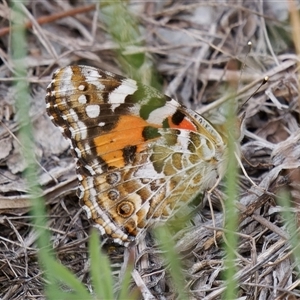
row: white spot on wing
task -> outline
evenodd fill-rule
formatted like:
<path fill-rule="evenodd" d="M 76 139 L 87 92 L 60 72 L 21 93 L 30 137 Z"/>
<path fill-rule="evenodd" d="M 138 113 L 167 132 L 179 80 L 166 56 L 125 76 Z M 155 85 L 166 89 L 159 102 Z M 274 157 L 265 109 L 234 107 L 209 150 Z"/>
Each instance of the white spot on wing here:
<path fill-rule="evenodd" d="M 85 76 L 86 82 L 91 84 L 95 86 L 98 90 L 102 90 L 106 87 L 100 82 L 100 78 L 102 78 L 102 77 L 96 68 L 88 67 L 82 67 L 81 69 L 81 73 Z"/>
<path fill-rule="evenodd" d="M 99 165 L 99 161 L 96 159 L 94 159 L 93 164 L 93 168 L 97 174 L 102 174 L 103 172 L 103 171 L 100 164 Z"/>
<path fill-rule="evenodd" d="M 78 98 L 78 102 L 82 104 L 84 104 L 88 101 L 87 100 L 86 96 L 82 94 L 82 96 L 81 94 Z"/>
<path fill-rule="evenodd" d="M 175 151 L 184 152 L 184 153 L 189 152 L 188 148 L 190 140 L 191 140 L 190 133 L 189 131 L 185 130 L 181 130 L 178 136 L 177 137 L 177 142 L 174 146 Z"/>
<path fill-rule="evenodd" d="M 86 139 L 87 137 L 87 128 L 85 124 L 81 121 L 78 120 L 77 122 L 78 130 L 80 131 L 80 135 L 81 139 Z"/>
<path fill-rule="evenodd" d="M 177 109 L 180 105 L 177 101 L 173 100 L 167 102 L 165 102 L 167 103 L 163 106 L 152 111 L 149 116 L 147 120 L 149 123 L 156 124 L 161 124 L 163 120 L 172 115 L 176 112 Z"/>
<path fill-rule="evenodd" d="M 98 227 L 99 232 L 100 230 L 101 235 L 104 235 L 105 234 L 105 230 L 104 230 L 103 226 L 99 225 L 101 224 L 96 224 L 94 225 L 97 229 Z"/>
<path fill-rule="evenodd" d="M 87 155 L 91 155 L 92 154 L 91 151 L 90 147 L 88 143 L 85 143 L 84 145 L 84 149 Z"/>
<path fill-rule="evenodd" d="M 125 246 L 126 247 L 130 246 L 129 245 L 129 242 L 124 242 L 119 240 L 121 239 L 116 238 L 115 237 L 114 242 Z M 128 236 L 129 235 L 125 235 L 126 239 Z"/>
<path fill-rule="evenodd" d="M 124 79 L 119 87 L 114 90 L 109 94 L 109 98 L 108 103 L 112 104 L 112 110 L 114 111 L 116 107 L 117 107 L 121 104 L 124 103 L 125 99 L 128 95 L 132 95 L 137 89 L 137 82 L 131 79 Z"/>
<path fill-rule="evenodd" d="M 73 127 L 69 127 L 69 129 L 71 133 L 72 138 L 75 138 L 76 133 Z"/>
<path fill-rule="evenodd" d="M 77 156 L 80 158 L 81 158 L 81 152 L 79 148 L 75 147 L 74 150 L 75 151 Z"/>
<path fill-rule="evenodd" d="M 137 178 L 144 179 L 142 178 L 151 179 L 155 179 L 164 178 L 165 176 L 163 173 L 159 174 L 154 168 L 153 164 L 151 163 L 146 163 L 138 168 L 136 172 L 134 172 L 134 177 Z"/>
<path fill-rule="evenodd" d="M 90 105 L 86 106 L 85 110 L 87 115 L 91 118 L 95 118 L 99 116 L 100 112 L 100 106 L 98 105 Z"/>
<path fill-rule="evenodd" d="M 71 66 L 68 66 L 63 69 L 59 70 L 56 71 L 55 74 L 61 73 L 60 76 L 61 76 L 59 81 L 57 81 L 58 87 L 59 87 L 59 91 L 64 95 L 68 95 L 71 94 L 72 89 L 70 88 L 70 84 L 72 88 L 73 87 L 71 78 L 72 80 L 73 72 Z"/>
<path fill-rule="evenodd" d="M 89 220 L 92 216 L 90 208 L 85 205 L 81 207 L 85 210 L 85 211 L 87 215 L 87 217 Z M 103 234 L 100 229 L 99 227 L 100 232 Z"/>
<path fill-rule="evenodd" d="M 89 171 L 89 172 L 91 175 L 95 175 L 96 174 L 92 167 L 88 166 L 90 165 L 85 165 L 84 168 Z"/>
<path fill-rule="evenodd" d="M 68 117 L 69 116 L 76 122 L 78 122 L 78 116 L 74 109 L 70 108 L 69 111 Z"/>

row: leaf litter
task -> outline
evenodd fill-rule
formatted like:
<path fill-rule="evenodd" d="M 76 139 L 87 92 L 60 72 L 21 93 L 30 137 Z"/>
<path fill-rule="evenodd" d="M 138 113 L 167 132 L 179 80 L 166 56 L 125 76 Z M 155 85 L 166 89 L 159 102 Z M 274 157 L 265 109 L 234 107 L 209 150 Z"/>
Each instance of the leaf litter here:
<path fill-rule="evenodd" d="M 45 114 L 45 89 L 55 68 L 72 64 L 87 64 L 122 74 L 122 65 L 117 57 L 141 53 L 146 56 L 143 68 L 154 67 L 160 76 L 163 91 L 213 121 L 219 121 L 224 111 L 223 103 L 230 96 L 228 91 L 233 89 L 237 106 L 251 98 L 243 108 L 246 113 L 244 137 L 241 143 L 241 160 L 246 173 L 257 186 L 252 185 L 242 171 L 239 176 L 237 209 L 239 213 L 239 226 L 236 231 L 239 238 L 236 261 L 239 299 L 296 299 L 300 297 L 298 269 L 292 254 L 286 226 L 280 213 L 285 209 L 276 201 L 280 190 L 288 191 L 296 223 L 299 224 L 300 175 L 299 86 L 299 59 L 293 46 L 288 7 L 281 2 L 263 1 L 200 2 L 180 1 L 146 2 L 128 1 L 127 10 L 138 19 L 140 36 L 136 44 L 119 45 L 106 26 L 101 5 L 98 11 L 95 4 L 86 5 L 81 1 L 26 1 L 28 53 L 26 59 L 31 108 L 30 115 L 34 129 L 36 157 L 40 165 L 39 178 L 47 208 L 53 246 L 60 261 L 71 270 L 90 288 L 91 283 L 88 271 L 87 237 L 91 226 L 82 212 L 75 194 L 76 186 L 75 166 L 67 143 Z M 21 174 L 27 166 L 22 159 L 22 146 L 17 142 L 18 124 L 12 83 L 14 66 L 10 51 L 10 23 L 12 15 L 7 3 L 3 1 L 0 5 L 0 59 L 0 114 L 1 118 L 0 135 L 0 208 L 1 212 L 0 277 L 0 299 L 44 299 L 44 281 L 37 260 L 36 235 L 28 214 L 30 204 L 26 184 Z M 220 299 L 224 291 L 223 278 L 225 252 L 221 246 L 224 241 L 223 229 L 224 217 L 221 200 L 226 200 L 223 181 L 212 194 L 214 213 L 213 219 L 208 205 L 186 207 L 185 211 L 190 217 L 175 235 L 176 249 L 181 257 L 186 286 L 192 299 Z M 154 239 L 149 233 L 136 249 L 136 269 L 133 273 L 132 289 L 138 283 L 142 299 L 176 299 L 176 290 L 171 282 L 167 267 L 159 255 Z M 117 246 L 108 250 L 117 280 L 121 281 L 124 250 Z M 253 93 L 267 75 L 270 80 Z M 252 42 L 251 52 L 247 45 L 248 41 Z"/>

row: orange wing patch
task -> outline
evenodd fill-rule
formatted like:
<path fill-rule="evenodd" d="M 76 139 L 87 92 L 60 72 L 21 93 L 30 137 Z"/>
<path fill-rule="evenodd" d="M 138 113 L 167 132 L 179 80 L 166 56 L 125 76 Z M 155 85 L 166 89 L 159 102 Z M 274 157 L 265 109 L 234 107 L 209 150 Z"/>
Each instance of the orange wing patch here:
<path fill-rule="evenodd" d="M 109 133 L 99 136 L 94 139 L 94 143 L 96 147 L 97 154 L 106 162 L 108 166 L 119 168 L 123 167 L 127 164 L 124 159 L 124 149 L 129 146 L 136 146 L 135 152 L 140 152 L 146 149 L 147 143 L 144 138 L 143 133 L 144 128 L 149 126 L 157 128 L 161 127 L 161 126 L 150 124 L 140 117 L 134 116 L 125 115 L 121 116 L 115 128 Z"/>
<path fill-rule="evenodd" d="M 194 131 L 197 131 L 197 129 L 195 125 L 192 122 L 185 118 L 179 123 L 181 124 L 174 124 L 172 120 L 172 116 L 169 116 L 168 119 L 168 123 L 170 127 L 171 128 L 178 129 L 182 129 Z"/>

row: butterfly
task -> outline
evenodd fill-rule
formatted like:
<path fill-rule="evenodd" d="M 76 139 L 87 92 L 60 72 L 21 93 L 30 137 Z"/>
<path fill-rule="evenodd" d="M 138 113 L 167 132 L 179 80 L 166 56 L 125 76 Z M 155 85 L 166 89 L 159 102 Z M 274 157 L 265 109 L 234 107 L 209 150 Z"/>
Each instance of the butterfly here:
<path fill-rule="evenodd" d="M 47 89 L 46 100 L 47 113 L 54 124 L 59 127 L 64 135 L 70 142 L 76 162 L 78 182 L 78 195 L 85 211 L 103 235 L 122 245 L 127 246 L 138 239 L 149 227 L 166 221 L 183 206 L 192 201 L 200 192 L 212 187 L 222 178 L 226 170 L 228 153 L 226 137 L 218 132 L 213 125 L 202 116 L 153 88 L 128 78 L 88 66 L 67 66 L 56 71 Z"/>

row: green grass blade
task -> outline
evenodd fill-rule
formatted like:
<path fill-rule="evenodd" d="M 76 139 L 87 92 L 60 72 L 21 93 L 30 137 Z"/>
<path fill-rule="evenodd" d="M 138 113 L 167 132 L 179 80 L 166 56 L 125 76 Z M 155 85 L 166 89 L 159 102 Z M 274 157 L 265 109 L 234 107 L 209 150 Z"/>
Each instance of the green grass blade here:
<path fill-rule="evenodd" d="M 141 46 L 140 39 L 141 35 L 139 31 L 138 24 L 135 18 L 129 11 L 125 1 L 116 0 L 116 1 L 107 2 L 101 5 L 101 19 L 105 24 L 108 31 L 112 37 L 115 42 L 119 45 L 119 48 L 116 52 L 118 57 L 119 62 L 127 73 L 131 75 L 135 79 L 140 79 L 140 77 L 134 77 L 137 75 L 136 72 L 144 63 L 145 57 L 144 53 L 138 52 L 130 54 L 126 54 L 128 48 L 133 49 L 137 49 Z"/>
<path fill-rule="evenodd" d="M 238 242 L 238 237 L 235 232 L 236 232 L 238 225 L 238 214 L 236 209 L 235 202 L 237 198 L 237 164 L 235 154 L 236 149 L 235 142 L 235 137 L 231 133 L 237 131 L 235 130 L 236 122 L 235 111 L 232 99 L 228 104 L 229 105 L 228 112 L 227 126 L 228 138 L 228 154 L 229 154 L 227 171 L 226 182 L 226 192 L 227 198 L 225 202 L 225 210 L 224 214 L 226 222 L 225 227 L 226 230 L 224 234 L 226 242 L 224 246 L 226 252 L 226 256 L 224 264 L 225 266 L 225 273 L 224 271 L 225 283 L 226 289 L 223 295 L 223 299 L 237 299 L 237 283 L 234 278 L 237 271 L 235 264 L 235 260 L 236 256 L 235 252 L 237 248 Z"/>
<path fill-rule="evenodd" d="M 278 196 L 277 200 L 278 200 L 279 204 L 284 208 L 282 212 L 282 215 L 285 221 L 286 226 L 289 237 L 289 242 L 292 247 L 293 255 L 296 263 L 297 271 L 300 272 L 300 240 L 299 229 L 297 225 L 295 213 L 292 212 L 291 201 L 291 200 L 287 192 L 282 191 Z"/>
<path fill-rule="evenodd" d="M 166 227 L 167 226 L 163 226 L 155 229 L 155 235 L 158 241 L 159 246 L 163 253 L 163 255 L 168 265 L 169 272 L 172 278 L 174 286 L 178 294 L 178 299 L 184 300 L 189 298 L 188 297 L 185 286 L 185 279 L 182 271 L 183 269 L 181 266 L 180 259 L 177 253 L 176 254 L 176 249 L 175 244 L 170 233 Z"/>
<path fill-rule="evenodd" d="M 12 2 L 12 10 L 14 15 L 12 25 L 12 53 L 14 61 L 15 70 L 15 82 L 16 100 L 17 116 L 20 127 L 18 134 L 22 147 L 22 154 L 27 164 L 27 168 L 23 174 L 27 182 L 28 187 L 28 191 L 32 204 L 31 212 L 33 225 L 37 233 L 37 244 L 39 249 L 38 256 L 41 268 L 46 270 L 49 264 L 48 258 L 53 255 L 49 246 L 50 235 L 46 225 L 46 213 L 43 199 L 39 196 L 43 193 L 37 183 L 38 182 L 37 169 L 35 158 L 35 147 L 33 143 L 34 139 L 32 130 L 31 117 L 29 116 L 30 104 L 29 89 L 28 85 L 25 59 L 26 55 L 26 33 L 24 24 L 26 19 L 22 9 L 22 1 Z M 53 274 L 46 272 L 45 275 L 45 279 L 50 283 L 54 282 Z"/>
<path fill-rule="evenodd" d="M 151 56 L 145 54 L 144 37 L 140 30 L 141 27 L 136 17 L 129 9 L 130 5 L 126 1 L 117 0 L 105 2 L 100 1 L 100 6 L 101 10 L 100 17 L 106 26 L 106 29 L 109 33 L 114 41 L 119 47 L 116 51 L 118 61 L 127 76 L 161 90 L 162 86 L 158 80 L 158 74 L 154 68 L 152 60 L 148 58 Z"/>
<path fill-rule="evenodd" d="M 22 153 L 27 164 L 27 167 L 24 176 L 27 182 L 28 190 L 32 205 L 31 208 L 32 222 L 37 235 L 38 258 L 40 266 L 43 271 L 46 283 L 45 292 L 48 299 L 91 299 L 85 287 L 70 271 L 55 260 L 50 241 L 50 233 L 47 229 L 46 211 L 44 201 L 40 196 L 42 192 L 38 184 L 37 167 L 35 157 L 35 149 L 31 118 L 29 115 L 30 107 L 30 100 L 28 82 L 26 79 L 27 73 L 25 60 L 26 54 L 26 33 L 24 24 L 26 19 L 22 9 L 22 1 L 15 1 L 11 3 L 14 16 L 12 26 L 12 55 L 15 62 L 15 76 L 16 104 L 18 121 L 20 125 L 20 129 L 18 134 L 22 147 Z M 61 291 L 58 281 L 69 286 L 76 293 L 65 292 Z"/>
<path fill-rule="evenodd" d="M 50 261 L 50 266 L 48 270 L 51 274 L 55 274 L 56 284 L 56 288 L 55 286 L 49 287 L 49 295 L 48 293 L 50 299 L 84 299 L 86 300 L 93 299 L 89 293 L 84 285 L 77 279 L 75 275 L 64 266 L 55 260 L 51 259 Z M 58 287 L 58 280 L 61 285 L 66 286 L 74 292 L 65 292 L 61 291 Z M 72 297 L 69 296 L 72 295 Z"/>
<path fill-rule="evenodd" d="M 91 261 L 91 276 L 95 293 L 99 299 L 114 299 L 113 290 L 113 285 L 114 285 L 112 273 L 110 266 L 110 262 L 106 255 L 101 252 L 98 235 L 93 228 L 90 238 L 89 247 L 89 253 Z"/>

